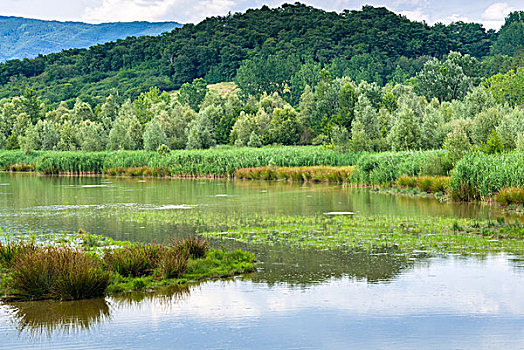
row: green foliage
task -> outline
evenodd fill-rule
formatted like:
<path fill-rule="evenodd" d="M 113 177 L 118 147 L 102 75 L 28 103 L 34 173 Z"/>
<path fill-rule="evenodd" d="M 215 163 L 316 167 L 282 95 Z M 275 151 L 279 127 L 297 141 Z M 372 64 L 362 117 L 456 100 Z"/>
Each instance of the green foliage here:
<path fill-rule="evenodd" d="M 357 82 L 364 81 L 383 83 L 395 74 L 401 81 L 417 72 L 427 57 L 442 57 L 452 50 L 480 58 L 488 53 L 493 36 L 477 24 L 429 25 L 411 21 L 384 8 L 365 6 L 359 11 L 328 12 L 297 3 L 283 5 L 272 10 L 266 7 L 230 16 L 209 18 L 196 25 L 190 24 L 157 37 L 137 36 L 86 49 L 75 49 L 22 61 L 18 60 L 8 61 L 0 66 L 0 97 L 22 95 L 26 86 L 30 86 L 43 98 L 55 102 L 79 97 L 86 101 L 99 103 L 110 94 L 134 99 L 154 85 L 161 90 L 173 90 L 202 77 L 210 83 L 236 80 L 245 95 L 277 91 L 295 104 L 305 84 L 315 85 L 320 66 L 333 71 L 333 78 L 347 76 Z M 103 30 L 110 34 L 119 24 L 113 24 L 112 30 Z M 309 66 L 301 71 L 304 64 Z"/>
<path fill-rule="evenodd" d="M 203 78 L 199 78 L 190 83 L 184 83 L 178 92 L 178 99 L 181 104 L 187 104 L 189 107 L 198 112 L 200 105 L 204 99 L 208 91 L 207 82 Z"/>
<path fill-rule="evenodd" d="M 524 106 L 524 67 L 519 67 L 516 71 L 512 70 L 504 74 L 500 73 L 488 78 L 483 84 L 492 94 L 498 103 L 507 103 L 513 106 Z"/>
<path fill-rule="evenodd" d="M 144 149 L 147 151 L 153 151 L 158 149 L 161 145 L 165 145 L 167 142 L 167 138 L 159 123 L 155 120 L 148 123 L 145 129 L 143 137 L 144 137 Z"/>
<path fill-rule="evenodd" d="M 396 115 L 394 123 L 388 136 L 388 142 L 390 145 L 392 150 L 396 151 L 407 150 L 415 150 L 421 148 L 421 134 L 419 121 L 418 119 L 411 109 L 405 108 L 401 108 Z"/>
<path fill-rule="evenodd" d="M 442 62 L 436 59 L 432 59 L 425 64 L 423 70 L 416 75 L 415 82 L 415 88 L 418 93 L 429 98 L 436 98 L 442 101 L 450 101 L 455 99 L 462 98 L 478 83 L 479 75 L 478 69 L 479 63 L 476 59 L 468 55 L 463 55 L 457 52 L 450 52 L 446 59 Z"/>
<path fill-rule="evenodd" d="M 298 113 L 291 106 L 286 106 L 282 109 L 278 108 L 274 110 L 272 120 L 268 130 L 271 141 L 276 143 L 286 145 L 295 145 L 300 142 L 301 127 L 298 121 Z"/>
<path fill-rule="evenodd" d="M 483 152 L 487 154 L 494 154 L 501 153 L 504 151 L 505 147 L 503 142 L 498 132 L 494 129 L 493 129 L 486 143 L 486 144 L 481 143 L 480 150 Z"/>
<path fill-rule="evenodd" d="M 458 163 L 452 173 L 452 180 L 450 186 L 453 196 L 458 199 L 467 201 L 471 200 L 488 199 L 504 188 L 511 187 L 524 188 L 524 153 L 516 153 L 489 155 L 482 153 L 473 153 L 465 156 Z"/>

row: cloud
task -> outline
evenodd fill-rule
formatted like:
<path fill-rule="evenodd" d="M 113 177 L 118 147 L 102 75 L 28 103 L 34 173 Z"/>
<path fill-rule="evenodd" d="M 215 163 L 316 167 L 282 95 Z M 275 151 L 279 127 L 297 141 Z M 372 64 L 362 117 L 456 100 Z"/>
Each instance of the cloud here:
<path fill-rule="evenodd" d="M 505 22 L 505 18 L 510 12 L 515 9 L 506 3 L 502 3 L 498 2 L 500 3 L 495 3 L 491 5 L 482 13 L 481 18 L 481 22 L 486 28 L 491 29 L 497 29 L 501 27 Z"/>
<path fill-rule="evenodd" d="M 146 21 L 173 20 L 197 22 L 209 16 L 224 15 L 233 9 L 238 5 L 239 0 L 195 0 L 191 2 L 183 0 L 102 0 L 99 4 L 92 6 L 86 8 L 82 16 L 82 20 L 92 23 L 99 23 L 104 22 L 145 20 Z"/>
<path fill-rule="evenodd" d="M 423 8 L 418 8 L 414 10 L 400 11 L 399 13 L 404 16 L 411 20 L 415 21 L 424 22 L 422 21 L 429 23 L 430 19 L 428 15 L 421 9 Z"/>
<path fill-rule="evenodd" d="M 513 9 L 509 4 L 505 3 L 495 3 L 491 5 L 483 12 L 482 17 L 482 19 L 486 20 L 497 21 L 504 20 L 505 18 Z"/>

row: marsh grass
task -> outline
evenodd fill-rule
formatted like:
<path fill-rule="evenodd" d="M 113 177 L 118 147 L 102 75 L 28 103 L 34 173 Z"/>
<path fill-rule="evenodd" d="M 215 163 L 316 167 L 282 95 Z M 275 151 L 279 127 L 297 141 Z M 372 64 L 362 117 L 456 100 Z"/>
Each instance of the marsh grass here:
<path fill-rule="evenodd" d="M 109 283 L 110 274 L 102 269 L 101 261 L 97 257 L 86 254 L 76 249 L 65 247 L 39 247 L 35 249 L 25 249 L 25 253 L 18 255 L 10 269 L 11 283 L 13 294 L 24 299 L 30 299 L 37 300 L 41 299 L 74 300 L 99 297 L 103 295 Z"/>
<path fill-rule="evenodd" d="M 336 167 L 328 166 L 292 167 L 276 167 L 264 166 L 266 167 L 261 167 L 238 169 L 234 174 L 234 178 L 254 180 L 283 180 L 301 182 L 314 182 L 318 183 L 322 182 L 337 183 L 350 183 L 354 168 L 351 166 Z"/>
<path fill-rule="evenodd" d="M 0 266 L 2 275 L 0 288 L 9 300 L 39 300 L 43 299 L 66 300 L 74 300 L 94 298 L 104 296 L 108 292 L 118 292 L 147 289 L 157 286 L 176 285 L 192 280 L 201 280 L 207 278 L 231 277 L 236 274 L 254 271 L 254 257 L 251 253 L 235 252 L 220 252 L 209 249 L 206 240 L 199 238 L 183 240 L 170 245 L 142 244 L 124 242 L 125 246 L 102 249 L 103 244 L 90 244 L 89 248 L 100 247 L 94 250 L 87 250 L 79 246 L 75 247 L 69 245 L 49 246 L 40 246 L 22 241 L 1 245 L 0 250 L 5 258 Z M 221 256 L 223 260 L 217 260 L 215 256 Z M 208 269 L 199 269 L 194 267 L 205 267 Z M 82 243 L 82 237 L 77 240 Z"/>
<path fill-rule="evenodd" d="M 429 193 L 448 193 L 449 189 L 450 177 L 438 176 L 411 176 L 403 175 L 396 180 L 395 186 L 402 188 L 417 188 L 419 191 Z"/>
<path fill-rule="evenodd" d="M 510 188 L 505 188 L 496 194 L 494 198 L 497 203 L 504 206 L 517 205 L 524 206 L 524 188 L 517 188 L 514 187 Z"/>

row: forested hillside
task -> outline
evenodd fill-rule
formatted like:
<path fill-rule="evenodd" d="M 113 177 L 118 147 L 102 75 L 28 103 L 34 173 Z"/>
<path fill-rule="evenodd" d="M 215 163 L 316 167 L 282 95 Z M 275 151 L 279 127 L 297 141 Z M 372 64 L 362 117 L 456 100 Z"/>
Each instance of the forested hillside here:
<path fill-rule="evenodd" d="M 0 16 L 0 62 L 13 59 L 31 58 L 41 55 L 59 52 L 66 49 L 77 48 L 86 48 L 95 45 L 126 38 L 130 36 L 151 36 L 170 31 L 182 25 L 175 22 L 162 22 L 156 23 L 144 22 L 112 23 L 92 24 L 77 22 L 46 21 L 26 18 Z"/>
<path fill-rule="evenodd" d="M 481 60 L 491 54 L 518 54 L 518 45 L 513 45 L 515 34 L 523 25 L 518 19 L 507 27 L 508 35 L 485 30 L 480 24 L 459 22 L 448 25 L 437 24 L 433 26 L 411 21 L 384 8 L 365 7 L 359 11 L 329 12 L 296 3 L 273 9 L 267 7 L 222 17 L 209 18 L 196 25 L 190 24 L 157 37 L 130 38 L 93 47 L 88 50 L 76 49 L 28 60 L 14 60 L 0 65 L 0 97 L 21 95 L 28 84 L 42 97 L 54 102 L 71 100 L 78 97 L 93 103 L 99 103 L 110 93 L 133 98 L 153 86 L 166 90 L 178 89 L 183 83 L 204 77 L 208 83 L 236 80 L 244 92 L 250 94 L 290 90 L 292 100 L 297 102 L 304 84 L 296 82 L 300 80 L 312 84 L 299 69 L 307 64 L 313 69 L 326 68 L 336 77 L 347 76 L 357 82 L 364 80 L 382 85 L 389 81 L 402 82 L 416 74 L 430 57 L 440 58 L 454 50 Z M 479 69 L 481 75 L 486 77 L 499 72 L 505 72 L 515 64 L 508 58 L 491 56 Z M 511 42 L 510 48 L 500 38 Z"/>
<path fill-rule="evenodd" d="M 83 50 L 74 50 L 23 61 L 10 61 L 0 67 L 4 97 L 0 102 L 0 148 L 24 150 L 28 154 L 36 150 L 76 151 L 143 150 L 167 153 L 174 149 L 200 149 L 223 145 L 258 147 L 269 145 L 322 145 L 344 151 L 386 151 L 447 149 L 448 162 L 454 163 L 472 150 L 494 153 L 524 149 L 524 57 L 518 34 L 524 25 L 522 12 L 513 12 L 498 33 L 484 31 L 480 25 L 463 23 L 429 26 L 407 20 L 382 8 L 364 7 L 360 12 L 330 13 L 297 4 L 272 10 L 266 7 L 227 17 L 211 18 L 195 26 L 189 25 L 158 37 L 132 38 Z M 220 84 L 221 88 L 210 89 L 209 82 L 231 81 L 237 84 Z"/>

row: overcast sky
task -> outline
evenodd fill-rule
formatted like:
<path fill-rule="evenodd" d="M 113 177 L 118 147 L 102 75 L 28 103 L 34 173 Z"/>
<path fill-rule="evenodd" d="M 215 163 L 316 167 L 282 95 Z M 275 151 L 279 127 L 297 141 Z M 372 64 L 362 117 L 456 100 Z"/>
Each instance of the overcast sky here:
<path fill-rule="evenodd" d="M 230 12 L 244 11 L 249 8 L 256 8 L 265 4 L 274 7 L 287 2 L 292 4 L 295 0 L 282 1 L 276 0 L 123 0 L 0 0 L 0 15 L 59 20 L 70 20 L 94 23 L 117 21 L 133 21 L 137 20 L 152 21 L 175 21 L 183 23 L 191 22 L 196 23 L 208 16 L 219 15 L 224 15 Z M 502 2 L 494 0 L 336 0 L 329 1 L 314 0 L 303 0 L 301 2 L 328 10 L 340 11 L 344 9 L 359 9 L 366 4 L 378 6 L 384 6 L 413 20 L 425 21 L 431 24 L 438 22 L 448 23 L 457 20 L 480 22 L 487 28 L 498 29 L 503 24 L 504 18 L 511 10 L 524 9 L 524 0 L 507 0 Z"/>

